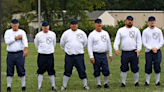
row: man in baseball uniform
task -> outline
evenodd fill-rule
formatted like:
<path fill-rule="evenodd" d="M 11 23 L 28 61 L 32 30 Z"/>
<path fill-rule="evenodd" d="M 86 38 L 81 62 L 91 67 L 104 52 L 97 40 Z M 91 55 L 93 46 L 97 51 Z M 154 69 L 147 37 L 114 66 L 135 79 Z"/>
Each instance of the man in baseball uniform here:
<path fill-rule="evenodd" d="M 101 19 L 96 19 L 95 22 L 95 30 L 94 30 L 89 34 L 88 41 L 88 52 L 90 59 L 90 60 L 93 65 L 94 70 L 94 74 L 93 74 L 96 80 L 97 84 L 97 85 L 96 89 L 100 89 L 101 88 L 100 75 L 101 70 L 102 72 L 102 73 L 104 76 L 104 88 L 110 88 L 109 84 L 108 83 L 109 74 L 110 74 L 108 63 L 107 54 L 106 52 L 109 52 L 109 59 L 111 63 L 112 59 L 112 48 L 110 38 L 108 32 L 106 32 L 106 31 L 102 29 L 102 23 Z"/>
<path fill-rule="evenodd" d="M 18 28 L 19 26 L 19 21 L 17 19 L 13 19 L 11 22 L 12 29 L 10 29 L 6 30 L 4 37 L 5 41 L 5 42 L 7 45 L 7 53 L 8 51 L 7 58 L 7 92 L 10 92 L 11 90 L 12 76 L 13 78 L 14 72 L 14 64 L 16 67 L 17 71 L 19 78 L 20 76 L 22 87 L 22 91 L 26 91 L 25 80 L 26 80 L 25 75 L 25 67 L 24 69 L 25 61 L 25 57 L 27 56 L 28 52 L 28 43 L 26 34 L 24 30 Z"/>
<path fill-rule="evenodd" d="M 139 29 L 133 26 L 133 17 L 131 16 L 127 16 L 125 23 L 126 25 L 123 27 L 118 29 L 114 43 L 114 47 L 116 56 L 118 55 L 119 51 L 119 45 L 121 42 L 121 48 L 122 52 L 121 59 L 121 68 L 120 66 L 121 72 L 121 78 L 122 82 L 121 87 L 125 87 L 126 82 L 127 72 L 129 69 L 129 65 L 128 65 L 130 62 L 130 66 L 132 73 L 133 71 L 134 82 L 136 87 L 139 86 L 138 80 L 139 78 L 139 68 L 138 64 L 139 52 L 141 50 L 142 46 L 141 36 L 140 31 Z"/>
<path fill-rule="evenodd" d="M 161 86 L 160 81 L 159 83 L 160 79 L 160 75 L 161 69 L 160 65 L 162 56 L 160 48 L 163 46 L 163 36 L 162 32 L 159 28 L 155 27 L 155 23 L 156 23 L 155 17 L 151 16 L 152 17 L 149 17 L 148 21 L 149 27 L 148 27 L 143 31 L 142 38 L 143 45 L 145 48 L 145 56 L 146 62 L 145 67 L 145 71 L 146 75 L 145 73 L 146 79 L 145 86 L 149 86 L 151 73 L 152 73 L 152 64 L 154 64 L 154 68 L 156 81 L 155 85 L 157 86 Z"/>
<path fill-rule="evenodd" d="M 65 69 L 63 79 L 63 87 L 62 85 L 61 90 L 65 90 L 67 86 L 68 81 L 72 73 L 73 66 L 75 66 L 78 72 L 80 79 L 82 79 L 84 88 L 85 90 L 89 90 L 89 87 L 87 85 L 87 76 L 85 71 L 86 69 L 85 70 L 84 57 L 84 50 L 86 49 L 87 43 L 87 38 L 86 34 L 82 30 L 78 29 L 78 22 L 76 20 L 72 20 L 70 23 L 70 29 L 66 30 L 62 35 L 61 37 L 60 44 L 61 48 L 66 52 L 65 59 L 65 67 L 64 67 Z"/>
<path fill-rule="evenodd" d="M 36 90 L 41 91 L 41 87 L 43 79 L 43 75 L 47 70 L 49 77 L 52 87 L 52 90 L 55 91 L 57 91 L 58 90 L 55 85 L 55 81 L 54 74 L 55 76 L 54 63 L 54 58 L 53 54 L 55 50 L 54 47 L 55 49 L 56 43 L 56 34 L 53 32 L 49 30 L 49 26 L 50 27 L 48 22 L 44 21 L 42 24 L 42 30 L 44 30 L 36 34 L 34 42 L 35 43 L 35 47 L 38 53 L 37 64 L 39 69 L 37 70 L 38 76 L 38 89 Z"/>

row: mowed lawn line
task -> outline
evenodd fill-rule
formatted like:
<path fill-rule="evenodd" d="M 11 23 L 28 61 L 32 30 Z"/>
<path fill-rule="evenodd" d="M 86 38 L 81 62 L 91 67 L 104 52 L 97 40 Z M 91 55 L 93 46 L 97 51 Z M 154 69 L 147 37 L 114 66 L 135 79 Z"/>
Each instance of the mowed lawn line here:
<path fill-rule="evenodd" d="M 90 88 L 91 89 L 87 92 L 105 92 L 109 91 L 114 92 L 161 92 L 159 91 L 163 92 L 164 90 L 164 86 L 162 87 L 156 87 L 155 85 L 155 81 L 154 70 L 151 76 L 150 87 L 143 87 L 143 86 L 145 82 L 145 75 L 144 71 L 145 61 L 145 57 L 144 48 L 143 48 L 140 53 L 139 64 L 140 69 L 139 74 L 140 74 L 139 81 L 140 87 L 134 87 L 134 80 L 131 71 L 128 71 L 127 73 L 126 88 L 121 89 L 121 88 L 118 87 L 121 85 L 120 70 L 120 64 L 121 66 L 120 59 L 121 53 L 117 56 L 115 56 L 113 48 L 113 58 L 112 62 L 109 62 L 110 74 L 111 72 L 109 79 L 109 83 L 112 88 L 113 89 L 104 89 L 103 86 L 103 77 L 101 73 L 101 77 L 102 89 L 98 90 L 95 89 L 96 85 L 96 83 L 95 79 L 93 75 L 93 65 L 90 63 L 88 53 L 86 49 L 85 52 L 85 59 L 86 71 L 88 79 L 88 85 Z M 35 48 L 34 44 L 29 44 L 28 57 L 27 56 L 25 63 L 26 75 L 26 82 L 27 92 L 36 92 L 37 86 L 37 76 L 36 72 L 38 68 L 37 65 L 37 52 Z M 60 45 L 61 44 L 57 44 L 55 50 L 54 56 L 55 60 L 55 64 L 56 76 L 55 78 L 56 86 L 60 89 L 62 85 L 63 76 L 64 68 L 64 62 L 65 52 L 61 50 Z M 75 68 L 74 68 L 71 76 L 67 86 L 67 90 L 64 92 L 85 92 L 87 91 L 83 90 L 83 85 L 81 80 L 79 79 L 78 74 Z M 6 55 L 7 57 L 6 45 L 5 43 L 1 43 L 1 90 L 2 88 L 1 92 L 6 92 L 6 84 L 7 86 L 6 79 Z M 12 83 L 12 92 L 20 92 L 21 90 L 21 84 L 20 79 L 17 75 L 16 68 Z M 44 80 L 42 84 L 42 92 L 52 92 L 51 89 L 51 84 L 49 80 L 49 77 L 46 72 L 44 75 Z M 164 85 L 164 77 L 163 79 L 164 73 L 164 67 L 163 58 L 162 56 L 161 69 L 162 69 L 160 82 Z M 164 51 L 164 49 L 162 46 L 161 51 Z"/>

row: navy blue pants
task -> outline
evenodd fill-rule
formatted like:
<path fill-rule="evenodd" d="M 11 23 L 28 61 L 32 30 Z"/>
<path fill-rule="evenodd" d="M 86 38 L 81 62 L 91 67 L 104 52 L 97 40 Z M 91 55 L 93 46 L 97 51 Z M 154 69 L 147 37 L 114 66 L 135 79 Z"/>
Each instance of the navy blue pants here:
<path fill-rule="evenodd" d="M 13 76 L 14 74 L 14 65 L 16 65 L 17 73 L 19 77 L 21 77 L 25 75 L 25 68 L 24 70 L 25 58 L 23 56 L 23 51 L 19 51 L 21 52 L 8 52 L 7 57 L 7 76 Z"/>
<path fill-rule="evenodd" d="M 152 64 L 154 64 L 154 69 L 155 73 L 160 73 L 161 72 L 161 68 L 160 65 L 162 56 L 161 51 L 162 50 L 158 50 L 157 53 L 153 53 L 152 51 L 148 52 L 145 53 L 146 64 L 145 65 L 145 72 L 149 74 L 153 73 L 152 72 Z M 153 63 L 153 61 L 154 61 L 154 62 Z"/>
<path fill-rule="evenodd" d="M 80 80 L 81 79 L 87 78 L 87 76 L 85 70 L 86 70 L 84 62 L 84 54 L 74 55 L 70 55 L 66 54 L 65 57 L 65 70 L 64 74 L 65 76 L 69 76 L 70 77 L 72 73 L 73 66 L 75 66 L 78 72 Z"/>
<path fill-rule="evenodd" d="M 95 63 L 93 64 L 94 70 L 94 74 L 93 74 L 95 77 L 100 76 L 100 72 L 102 71 L 102 74 L 105 76 L 109 76 L 110 72 L 109 69 L 108 62 L 107 58 L 106 53 L 98 53 L 94 52 L 93 55 L 94 55 Z M 100 69 L 101 68 L 103 69 Z"/>
<path fill-rule="evenodd" d="M 130 62 L 130 67 L 132 72 L 135 73 L 139 71 L 138 61 L 137 54 L 135 51 L 122 51 L 121 60 L 121 67 L 120 68 L 122 72 L 130 71 L 129 70 L 129 65 L 128 65 Z"/>
<path fill-rule="evenodd" d="M 39 52 L 37 62 L 39 70 L 38 68 L 37 73 L 40 74 L 45 74 L 43 73 L 47 71 L 49 76 L 50 75 L 55 75 L 54 64 L 54 58 L 53 53 L 51 54 L 40 54 Z"/>

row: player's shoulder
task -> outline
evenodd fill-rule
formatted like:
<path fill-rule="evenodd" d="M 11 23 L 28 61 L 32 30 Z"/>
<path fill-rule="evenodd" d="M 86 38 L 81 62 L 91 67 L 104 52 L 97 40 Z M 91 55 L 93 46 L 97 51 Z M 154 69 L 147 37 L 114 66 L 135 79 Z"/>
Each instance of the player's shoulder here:
<path fill-rule="evenodd" d="M 149 29 L 149 27 L 148 27 L 144 29 L 143 32 L 147 32 Z"/>
<path fill-rule="evenodd" d="M 54 32 L 50 30 L 49 29 L 49 33 L 53 35 L 56 35 L 55 32 Z"/>
<path fill-rule="evenodd" d="M 94 29 L 92 32 L 91 31 L 89 35 L 94 35 L 96 31 Z"/>
<path fill-rule="evenodd" d="M 25 30 L 21 29 L 17 29 L 20 31 L 17 31 L 25 34 L 26 34 Z"/>
<path fill-rule="evenodd" d="M 41 31 L 37 33 L 36 36 L 38 36 L 44 33 L 42 32 L 44 31 Z"/>
<path fill-rule="evenodd" d="M 155 30 L 162 31 L 160 28 L 156 27 L 155 26 Z"/>
<path fill-rule="evenodd" d="M 8 29 L 4 32 L 8 33 L 6 32 L 11 32 L 12 30 L 13 29 Z"/>
<path fill-rule="evenodd" d="M 108 32 L 106 30 L 102 30 L 103 33 L 108 34 Z"/>
<path fill-rule="evenodd" d="M 131 27 L 135 30 L 139 30 L 137 27 L 133 26 Z"/>
<path fill-rule="evenodd" d="M 122 32 L 120 31 L 126 30 L 126 27 L 124 26 L 122 27 L 121 27 L 116 31 L 118 32 Z"/>
<path fill-rule="evenodd" d="M 86 34 L 83 30 L 79 29 L 76 30 L 81 33 Z"/>
<path fill-rule="evenodd" d="M 64 31 L 63 34 L 67 34 L 71 32 L 71 29 L 68 29 Z"/>

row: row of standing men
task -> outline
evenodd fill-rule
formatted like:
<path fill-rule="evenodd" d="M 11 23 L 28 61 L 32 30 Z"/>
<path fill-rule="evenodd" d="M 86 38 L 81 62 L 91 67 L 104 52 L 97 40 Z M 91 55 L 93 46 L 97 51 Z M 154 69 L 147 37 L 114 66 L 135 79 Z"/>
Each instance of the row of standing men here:
<path fill-rule="evenodd" d="M 65 62 L 64 69 L 65 69 L 63 77 L 63 85 L 60 90 L 66 90 L 67 84 L 70 77 L 72 73 L 73 66 L 75 66 L 79 74 L 79 78 L 83 81 L 83 85 L 85 90 L 89 90 L 87 83 L 87 75 L 85 71 L 84 56 L 84 50 L 88 47 L 88 53 L 90 58 L 90 62 L 93 64 L 94 72 L 93 74 L 96 80 L 97 84 L 96 89 L 101 89 L 100 74 L 101 71 L 104 76 L 104 88 L 111 88 L 109 84 L 108 85 L 108 80 L 110 72 L 109 70 L 107 52 L 109 52 L 109 57 L 110 63 L 112 60 L 112 48 L 110 38 L 108 32 L 102 29 L 102 23 L 101 19 L 95 19 L 95 29 L 89 34 L 88 39 L 84 31 L 78 29 L 78 23 L 75 19 L 70 22 L 70 29 L 66 30 L 62 35 L 60 41 L 60 45 L 62 49 L 66 52 L 65 57 Z M 138 80 L 139 78 L 139 70 L 138 61 L 139 53 L 142 47 L 142 42 L 145 49 L 145 60 L 146 58 L 145 71 L 146 81 L 144 86 L 149 86 L 151 73 L 152 73 L 152 64 L 154 64 L 154 68 L 156 80 L 155 86 L 161 86 L 160 81 L 160 75 L 161 69 L 160 65 L 161 61 L 161 53 L 160 49 L 163 45 L 163 37 L 162 32 L 159 28 L 155 27 L 156 20 L 154 16 L 150 16 L 148 20 L 149 27 L 144 30 L 142 34 L 142 39 L 139 29 L 133 26 L 133 16 L 127 16 L 124 27 L 118 29 L 114 43 L 115 55 L 117 56 L 119 52 L 119 45 L 121 42 L 121 50 L 122 50 L 120 71 L 121 70 L 120 76 L 121 76 L 122 83 L 120 87 L 125 87 L 127 74 L 126 72 L 130 69 L 128 64 L 130 63 L 130 67 L 133 74 L 135 87 L 139 86 Z M 18 76 L 20 77 L 22 86 L 22 91 L 26 91 L 25 80 L 25 68 L 24 70 L 25 58 L 28 53 L 28 43 L 27 39 L 26 34 L 23 30 L 18 28 L 19 26 L 19 22 L 17 19 L 13 19 L 11 22 L 12 29 L 6 30 L 4 38 L 7 45 L 7 49 L 8 53 L 7 56 L 7 92 L 11 92 L 11 86 L 12 78 L 14 74 L 14 65 L 16 65 Z M 52 86 L 52 90 L 56 91 L 58 90 L 55 85 L 55 81 L 54 74 L 55 76 L 54 63 L 54 58 L 53 54 L 55 50 L 56 42 L 56 34 L 49 30 L 49 23 L 45 21 L 42 24 L 42 31 L 36 34 L 34 42 L 35 43 L 35 47 L 38 53 L 37 63 L 38 67 L 37 74 L 38 72 L 38 86 L 37 90 L 41 92 L 41 87 L 43 79 L 43 75 L 47 70 L 49 77 Z"/>

